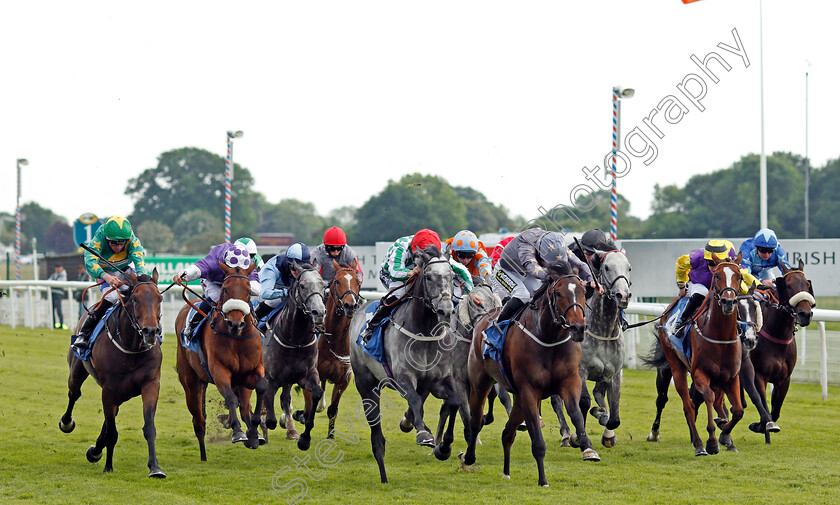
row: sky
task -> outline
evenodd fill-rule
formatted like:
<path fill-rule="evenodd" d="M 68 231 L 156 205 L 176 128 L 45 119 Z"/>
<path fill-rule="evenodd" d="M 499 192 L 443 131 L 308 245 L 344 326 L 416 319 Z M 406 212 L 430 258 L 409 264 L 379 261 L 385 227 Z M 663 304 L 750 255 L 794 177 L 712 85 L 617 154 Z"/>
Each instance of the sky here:
<path fill-rule="evenodd" d="M 635 131 L 629 169 L 619 165 L 618 191 L 631 202 L 631 215 L 648 217 L 655 183 L 684 185 L 691 176 L 728 167 L 744 155 L 761 151 L 761 68 L 759 0 L 702 0 L 684 6 L 681 0 L 528 1 L 387 1 L 113 2 L 10 2 L 2 6 L 0 68 L 4 68 L 0 113 L 0 210 L 15 213 L 15 159 L 29 159 L 21 178 L 21 203 L 35 201 L 72 221 L 87 211 L 102 216 L 131 213 L 134 201 L 124 193 L 129 179 L 156 165 L 161 152 L 192 146 L 225 156 L 227 130 L 242 130 L 245 136 L 235 141 L 233 159 L 252 173 L 256 189 L 274 203 L 289 197 L 313 203 L 321 216 L 341 206 L 358 206 L 406 173 L 441 175 L 452 185 L 471 186 L 516 215 L 534 218 L 543 209 L 569 204 L 574 187 L 598 184 L 581 169 L 601 167 L 612 148 L 612 86 L 635 89 L 635 96 L 621 101 L 621 137 Z M 837 2 L 763 0 L 764 143 L 767 155 L 777 150 L 805 154 L 806 75 L 808 71 L 808 153 L 815 168 L 840 155 L 831 83 L 840 82 L 835 31 L 840 9 Z M 690 59 L 693 54 L 701 60 L 715 51 L 731 69 L 727 71 L 715 60 L 707 64 L 717 84 Z M 671 125 L 661 111 L 650 119 L 663 138 L 643 122 L 655 108 L 671 109 Z M 685 92 L 705 96 L 693 103 L 677 87 L 686 79 Z M 642 132 L 657 149 L 644 155 Z M 736 31 L 744 58 L 719 46 L 738 49 Z"/>

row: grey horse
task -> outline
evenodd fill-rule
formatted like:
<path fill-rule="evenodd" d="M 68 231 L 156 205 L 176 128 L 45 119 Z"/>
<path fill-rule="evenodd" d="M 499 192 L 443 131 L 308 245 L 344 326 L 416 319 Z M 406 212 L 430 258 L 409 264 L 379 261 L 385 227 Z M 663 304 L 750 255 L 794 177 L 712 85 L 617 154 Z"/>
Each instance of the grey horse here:
<path fill-rule="evenodd" d="M 604 288 L 604 294 L 594 293 L 586 302 L 586 319 L 587 327 L 584 340 L 581 344 L 582 355 L 579 372 L 583 383 L 580 404 L 581 412 L 589 411 L 605 428 L 600 442 L 606 447 L 613 447 L 616 443 L 615 429 L 620 425 L 619 408 L 622 369 L 625 358 L 625 347 L 619 311 L 627 308 L 631 294 L 630 289 L 630 264 L 624 253 L 617 251 L 596 252 L 592 259 L 592 266 L 597 280 Z M 561 446 L 577 445 L 576 437 L 572 435 L 563 413 L 563 401 L 558 395 L 553 395 L 550 400 L 561 424 Z M 594 381 L 593 395 L 597 405 L 590 409 L 591 401 L 587 388 L 587 380 Z"/>
<path fill-rule="evenodd" d="M 266 410 L 265 424 L 270 429 L 275 429 L 277 425 L 274 404 L 276 392 L 282 387 L 281 406 L 284 414 L 281 418 L 289 439 L 298 438 L 299 449 L 308 450 L 311 439 L 310 432 L 314 425 L 315 408 L 323 395 L 317 368 L 317 335 L 324 332 L 325 307 L 324 302 L 325 283 L 318 272 L 317 266 L 303 265 L 292 265 L 299 276 L 290 291 L 286 306 L 282 310 L 275 326 L 269 328 L 263 347 L 265 374 L 268 384 L 264 402 Z M 295 383 L 312 394 L 312 402 L 305 416 L 305 431 L 298 437 L 291 414 L 291 387 Z"/>
<path fill-rule="evenodd" d="M 380 404 L 382 389 L 386 387 L 397 390 L 408 402 L 412 415 L 411 421 L 416 429 L 416 441 L 418 445 L 435 446 L 434 438 L 423 421 L 423 400 L 429 393 L 444 400 L 447 409 L 454 414 L 461 402 L 449 364 L 443 359 L 446 355 L 442 342 L 446 339 L 448 322 L 453 309 L 452 295 L 453 275 L 448 259 L 435 245 L 415 252 L 415 261 L 421 271 L 413 277 L 404 300 L 393 312 L 390 320 L 383 329 L 384 354 L 392 377 L 381 363 L 372 358 L 358 345 L 351 344 L 350 354 L 356 387 L 363 401 L 365 415 L 371 430 L 372 451 L 378 464 L 382 483 L 388 483 L 384 463 L 385 439 L 381 429 Z M 361 310 L 354 315 L 350 327 L 351 339 L 360 334 L 366 320 L 366 310 Z M 439 458 L 452 450 L 445 439 L 435 451 Z"/>

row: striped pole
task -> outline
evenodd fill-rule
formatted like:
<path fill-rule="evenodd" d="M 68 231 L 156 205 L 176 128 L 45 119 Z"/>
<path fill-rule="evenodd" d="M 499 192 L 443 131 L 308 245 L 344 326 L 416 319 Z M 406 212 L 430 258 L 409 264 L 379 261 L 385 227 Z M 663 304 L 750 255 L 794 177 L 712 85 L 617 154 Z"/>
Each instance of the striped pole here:
<path fill-rule="evenodd" d="M 613 104 L 612 153 L 611 176 L 612 176 L 611 199 L 610 212 L 611 210 L 610 232 L 611 239 L 614 243 L 617 239 L 617 200 L 616 153 L 618 149 L 619 133 L 619 87 L 613 87 Z"/>
<path fill-rule="evenodd" d="M 225 241 L 229 243 L 231 242 L 231 189 L 232 173 L 233 169 L 232 160 L 233 132 L 229 131 L 227 133 L 227 151 L 225 177 Z"/>
<path fill-rule="evenodd" d="M 16 280 L 21 280 L 21 210 L 20 206 L 21 184 L 21 166 L 29 165 L 26 159 L 16 159 L 17 171 L 17 186 L 16 209 L 16 239 L 15 243 L 16 263 Z"/>

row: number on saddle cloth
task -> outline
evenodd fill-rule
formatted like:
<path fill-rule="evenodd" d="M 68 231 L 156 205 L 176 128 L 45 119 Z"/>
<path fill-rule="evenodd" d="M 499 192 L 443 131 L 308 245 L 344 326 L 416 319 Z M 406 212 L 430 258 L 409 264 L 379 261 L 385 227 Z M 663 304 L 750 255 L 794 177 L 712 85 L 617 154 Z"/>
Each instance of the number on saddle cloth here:
<path fill-rule="evenodd" d="M 96 326 L 91 334 L 87 348 L 80 353 L 74 347 L 74 353 L 79 360 L 84 361 L 89 361 L 95 341 L 109 318 L 119 305 L 117 304 L 108 309 L 100 321 L 98 321 Z M 76 339 L 76 335 L 71 336 L 71 347 Z"/>

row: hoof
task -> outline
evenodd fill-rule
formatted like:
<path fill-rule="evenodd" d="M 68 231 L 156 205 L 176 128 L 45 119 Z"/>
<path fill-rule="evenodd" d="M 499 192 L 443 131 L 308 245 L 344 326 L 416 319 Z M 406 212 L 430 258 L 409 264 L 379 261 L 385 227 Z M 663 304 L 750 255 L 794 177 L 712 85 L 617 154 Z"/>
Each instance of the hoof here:
<path fill-rule="evenodd" d="M 266 428 L 270 430 L 275 430 L 278 424 L 277 419 L 270 419 L 266 418 L 264 422 Z"/>
<path fill-rule="evenodd" d="M 540 415 L 539 421 L 540 429 L 545 428 L 545 423 Z"/>
<path fill-rule="evenodd" d="M 586 461 L 600 461 L 601 459 L 597 452 L 593 449 L 590 448 L 583 451 L 583 460 Z"/>
<path fill-rule="evenodd" d="M 773 433 L 777 433 L 781 431 L 781 428 L 774 422 L 771 421 L 766 424 L 765 429 L 768 432 Z"/>
<path fill-rule="evenodd" d="M 399 424 L 399 427 L 401 431 L 405 433 L 409 433 L 414 427 L 413 424 L 409 423 L 405 417 L 403 417 Z"/>
<path fill-rule="evenodd" d="M 326 401 L 325 396 L 322 396 L 322 398 L 317 405 L 316 409 L 316 413 L 319 413 L 326 409 Z"/>
<path fill-rule="evenodd" d="M 658 442 L 659 440 L 659 434 L 660 433 L 651 431 L 647 437 L 646 440 L 649 442 Z"/>
<path fill-rule="evenodd" d="M 550 487 L 548 483 L 543 483 L 538 485 L 540 485 L 540 487 Z M 506 478 L 510 478 L 509 476 Z"/>
<path fill-rule="evenodd" d="M 748 427 L 752 431 L 756 433 L 764 433 L 765 431 L 765 426 L 761 425 L 763 424 L 759 422 L 752 422 L 754 423 L 750 423 Z"/>
<path fill-rule="evenodd" d="M 730 452 L 738 453 L 739 452 L 733 443 L 732 445 L 727 446 L 727 451 Z"/>
<path fill-rule="evenodd" d="M 579 448 L 580 447 L 580 443 L 578 438 L 576 434 L 572 434 L 570 437 L 570 445 L 575 448 Z"/>
<path fill-rule="evenodd" d="M 435 447 L 435 442 L 433 437 L 430 432 L 424 430 L 418 432 L 416 436 L 416 441 L 417 445 L 425 446 L 430 447 Z"/>
<path fill-rule="evenodd" d="M 249 440 L 244 441 L 244 446 L 250 449 L 255 449 L 259 448 L 260 444 L 258 440 L 253 440 L 247 439 Z"/>
<path fill-rule="evenodd" d="M 159 468 L 153 470 L 151 470 L 148 476 L 150 478 L 156 478 L 161 479 L 166 478 L 166 476 L 164 472 Z"/>
<path fill-rule="evenodd" d="M 244 441 L 248 440 L 248 438 L 245 433 L 241 431 L 236 431 L 238 432 L 233 433 L 231 440 L 232 443 L 244 442 Z"/>
<path fill-rule="evenodd" d="M 509 474 L 503 474 L 502 477 L 502 479 L 505 479 L 510 480 L 511 478 Z"/>
<path fill-rule="evenodd" d="M 717 417 L 713 419 L 715 423 L 719 429 L 723 429 L 723 427 L 728 421 L 728 419 L 724 418 Z"/>
<path fill-rule="evenodd" d="M 616 437 L 614 436 L 610 437 L 606 437 L 602 435 L 601 442 L 603 446 L 607 448 L 611 448 L 615 446 L 617 442 Z"/>
<path fill-rule="evenodd" d="M 459 452 L 459 460 L 461 461 L 462 467 L 468 467 L 474 465 L 476 461 L 474 454 L 470 459 L 465 452 L 461 452 L 460 454 Z"/>
<path fill-rule="evenodd" d="M 299 439 L 299 435 L 297 431 L 295 430 L 289 430 L 291 431 L 287 431 L 286 438 L 288 440 L 297 440 Z"/>
<path fill-rule="evenodd" d="M 570 440 L 570 438 L 568 437 L 563 437 L 561 440 L 561 447 L 571 447 Z"/>
<path fill-rule="evenodd" d="M 103 473 L 113 473 L 113 467 L 111 466 L 107 466 L 103 469 Z"/>
<path fill-rule="evenodd" d="M 97 454 L 96 454 L 92 451 L 95 451 L 95 446 L 93 445 L 87 449 L 86 453 L 86 457 L 89 462 L 92 463 L 98 462 L 102 457 L 102 451 Z"/>
<path fill-rule="evenodd" d="M 715 455 L 719 453 L 720 449 L 718 444 L 716 443 L 712 444 L 708 443 L 706 445 L 706 452 L 710 455 Z"/>
<path fill-rule="evenodd" d="M 219 414 L 217 417 L 218 420 L 226 430 L 231 428 L 230 418 L 229 414 Z"/>
<path fill-rule="evenodd" d="M 523 432 L 527 431 L 527 426 L 525 422 L 524 421 L 518 426 L 517 427 L 517 431 Z"/>
<path fill-rule="evenodd" d="M 451 445 L 444 446 L 442 443 L 435 446 L 434 450 L 434 454 L 437 459 L 441 461 L 447 460 L 451 455 Z"/>
<path fill-rule="evenodd" d="M 64 424 L 60 419 L 59 426 L 60 430 L 65 433 L 71 433 L 75 428 L 75 422 L 72 418 L 69 424 Z"/>
<path fill-rule="evenodd" d="M 695 449 L 695 456 L 708 456 L 708 454 L 704 448 L 702 447 L 700 447 Z"/>
<path fill-rule="evenodd" d="M 267 444 L 267 440 L 262 434 L 258 434 L 258 442 L 260 446 Z"/>
<path fill-rule="evenodd" d="M 494 415 L 491 413 L 487 413 L 489 414 L 485 414 L 483 424 L 485 426 L 493 423 L 494 421 Z"/>
<path fill-rule="evenodd" d="M 305 421 L 304 415 L 304 411 L 302 410 L 297 410 L 292 413 L 292 419 L 300 423 L 304 423 Z"/>
<path fill-rule="evenodd" d="M 309 436 L 304 436 L 306 437 L 299 437 L 298 440 L 297 445 L 299 450 L 306 451 L 308 450 L 310 446 L 311 440 Z"/>

